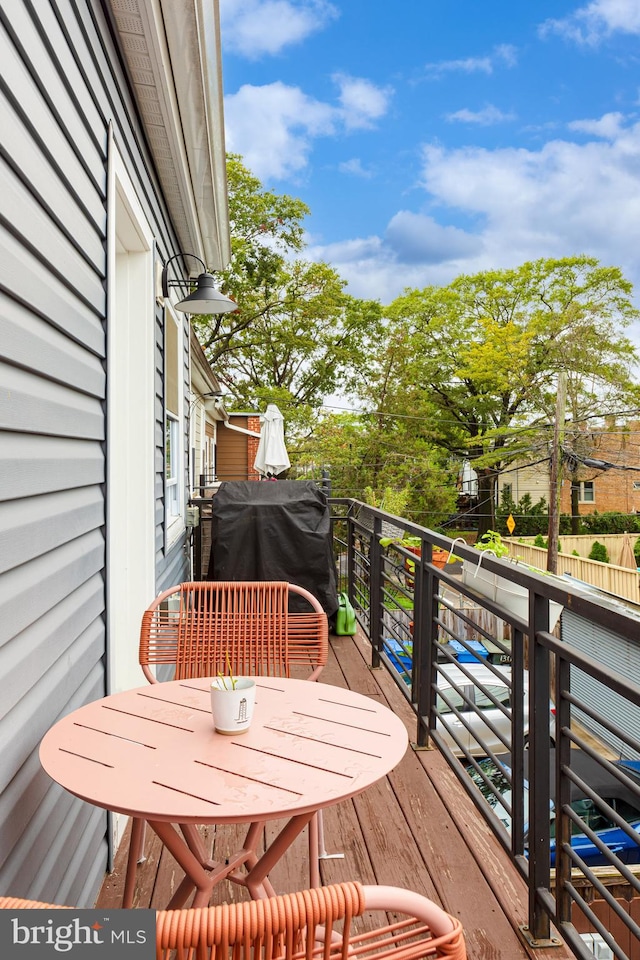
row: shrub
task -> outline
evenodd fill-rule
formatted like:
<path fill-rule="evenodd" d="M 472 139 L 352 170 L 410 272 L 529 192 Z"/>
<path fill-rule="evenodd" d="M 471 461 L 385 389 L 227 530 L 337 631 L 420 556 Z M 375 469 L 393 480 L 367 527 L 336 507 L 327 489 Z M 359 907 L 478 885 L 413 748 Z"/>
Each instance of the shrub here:
<path fill-rule="evenodd" d="M 614 511 L 602 513 L 596 511 L 592 514 L 586 514 L 581 517 L 581 521 L 584 528 L 585 532 L 596 534 L 619 534 L 627 532 L 640 533 L 640 515 L 634 514 L 626 514 Z"/>
<path fill-rule="evenodd" d="M 605 546 L 596 540 L 593 544 L 590 552 L 588 556 L 589 559 L 596 560 L 605 563 L 609 563 L 609 557 L 608 552 Z"/>
<path fill-rule="evenodd" d="M 515 532 L 519 536 L 532 536 L 548 530 L 548 509 L 546 500 L 542 498 L 534 505 L 531 496 L 526 493 L 517 504 L 508 491 L 503 490 L 500 505 L 496 513 L 496 522 L 499 532 L 504 536 L 508 536 L 508 530 L 506 526 L 506 520 L 510 514 L 514 517 L 516 524 Z"/>

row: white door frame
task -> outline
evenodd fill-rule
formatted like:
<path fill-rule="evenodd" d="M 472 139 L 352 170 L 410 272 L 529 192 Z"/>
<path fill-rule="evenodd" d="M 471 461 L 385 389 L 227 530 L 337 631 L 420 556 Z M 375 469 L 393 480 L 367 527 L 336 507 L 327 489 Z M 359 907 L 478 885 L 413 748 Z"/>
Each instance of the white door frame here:
<path fill-rule="evenodd" d="M 143 679 L 138 660 L 139 631 L 142 614 L 155 595 L 155 504 L 154 483 L 155 439 L 155 393 L 154 238 L 119 152 L 111 138 L 109 155 L 107 377 L 107 688 L 110 693 L 140 685 Z"/>

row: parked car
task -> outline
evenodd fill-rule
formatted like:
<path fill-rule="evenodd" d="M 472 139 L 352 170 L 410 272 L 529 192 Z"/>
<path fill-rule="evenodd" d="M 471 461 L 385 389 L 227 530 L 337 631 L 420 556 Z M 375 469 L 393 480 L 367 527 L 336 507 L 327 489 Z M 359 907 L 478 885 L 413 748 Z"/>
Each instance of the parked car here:
<path fill-rule="evenodd" d="M 437 708 L 442 717 L 438 722 L 438 730 L 455 756 L 464 757 L 463 745 L 471 756 L 485 756 L 488 750 L 496 754 L 504 752 L 511 739 L 511 667 L 500 665 L 496 675 L 487 664 L 487 652 L 484 648 L 476 653 L 477 660 L 473 661 L 473 651 L 482 645 L 470 643 L 472 652 L 465 651 L 460 660 L 473 679 L 469 677 L 453 663 L 439 661 L 438 687 L 443 692 L 437 701 Z M 411 683 L 412 659 L 412 642 L 402 643 L 388 637 L 384 642 L 384 649 L 391 663 L 407 683 Z M 555 709 L 550 701 L 549 727 L 551 744 L 555 744 Z M 524 746 L 529 746 L 528 697 L 525 696 L 524 729 Z M 528 674 L 524 674 L 524 690 L 528 693 Z M 461 644 L 447 644 L 451 649 L 462 648 Z M 464 722 L 456 716 L 455 709 L 464 716 Z M 478 687 L 477 683 L 483 684 L 486 693 Z M 459 688 L 460 692 L 454 688 L 453 683 Z"/>
<path fill-rule="evenodd" d="M 485 756 L 488 749 L 497 754 L 505 753 L 505 744 L 510 744 L 511 732 L 511 669 L 501 668 L 497 675 L 483 663 L 466 663 L 465 668 L 473 678 L 473 682 L 457 667 L 451 664 L 441 664 L 439 668 L 437 708 L 442 717 L 438 722 L 438 730 L 456 757 L 465 756 L 459 744 L 464 745 L 471 756 Z M 528 697 L 525 698 L 524 733 L 528 736 Z M 453 706 L 463 715 L 465 723 L 455 715 Z M 487 694 L 476 684 L 481 683 Z M 528 679 L 525 674 L 525 690 Z M 486 749 L 480 742 L 486 743 Z M 455 689 L 453 683 L 461 692 Z"/>
<path fill-rule="evenodd" d="M 618 761 L 614 763 L 630 780 L 625 784 L 586 753 L 578 749 L 571 749 L 571 768 L 581 780 L 638 833 L 640 829 L 640 764 L 635 761 Z M 609 817 L 594 800 L 572 782 L 571 791 L 571 807 L 580 818 L 621 861 L 628 864 L 640 863 L 640 836 L 630 836 Z M 489 782 L 489 785 L 472 765 L 466 766 L 466 771 L 507 830 L 511 830 L 512 789 L 508 779 L 490 758 L 485 757 L 476 762 Z M 599 866 L 608 864 L 607 857 L 576 823 L 572 823 L 571 847 L 588 866 Z M 550 800 L 550 815 L 552 831 L 551 848 L 551 865 L 555 865 L 555 839 L 554 832 L 555 814 L 553 800 Z M 510 754 L 498 757 L 507 773 L 510 773 Z M 551 750 L 551 789 L 554 793 L 555 756 Z M 525 812 L 528 808 L 529 784 L 525 779 L 524 790 Z"/>

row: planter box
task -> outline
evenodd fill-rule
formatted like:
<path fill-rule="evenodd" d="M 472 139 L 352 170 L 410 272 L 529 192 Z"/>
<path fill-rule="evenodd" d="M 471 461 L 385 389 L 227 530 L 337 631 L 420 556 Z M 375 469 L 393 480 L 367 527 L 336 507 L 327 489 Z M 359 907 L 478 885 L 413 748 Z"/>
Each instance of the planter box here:
<path fill-rule="evenodd" d="M 528 621 L 529 613 L 529 598 L 527 589 L 503 577 L 483 569 L 480 564 L 474 565 L 465 560 L 462 569 L 462 582 L 478 593 L 494 601 L 524 621 Z M 549 630 L 553 631 L 558 621 L 563 609 L 562 605 L 550 600 L 549 611 Z"/>
<path fill-rule="evenodd" d="M 442 570 L 447 563 L 449 556 L 449 552 L 435 547 L 432 550 L 432 564 Z M 413 588 L 414 584 L 413 576 L 415 572 L 415 563 L 406 558 L 404 559 L 404 568 L 407 575 L 405 579 L 406 584 L 409 588 Z M 408 546 L 406 549 L 421 558 L 421 547 Z"/>

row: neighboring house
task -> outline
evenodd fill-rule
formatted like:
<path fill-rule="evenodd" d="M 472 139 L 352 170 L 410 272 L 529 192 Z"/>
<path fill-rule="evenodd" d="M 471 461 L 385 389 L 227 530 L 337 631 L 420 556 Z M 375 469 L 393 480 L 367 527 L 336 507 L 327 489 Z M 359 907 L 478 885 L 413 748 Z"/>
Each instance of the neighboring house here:
<path fill-rule="evenodd" d="M 137 653 L 140 616 L 154 594 L 186 575 L 185 508 L 188 493 L 189 331 L 188 319 L 163 300 L 159 280 L 163 264 L 178 253 L 194 254 L 216 271 L 228 264 L 229 250 L 217 0 L 14 0 L 3 7 L 0 59 L 3 78 L 0 213 L 0 542 L 0 680 L 3 692 L 0 714 L 0 894 L 91 906 L 124 823 L 121 819 L 77 800 L 49 780 L 38 763 L 38 742 L 57 718 L 89 700 L 142 682 Z"/>
<path fill-rule="evenodd" d="M 578 457 L 575 481 L 578 488 L 578 506 L 580 514 L 615 511 L 627 514 L 640 512 L 640 423 L 635 422 L 625 425 L 610 423 L 602 429 L 592 429 L 576 438 L 567 438 L 564 445 L 565 451 L 573 453 Z M 514 501 L 518 502 L 528 493 L 535 505 L 543 496 L 549 503 L 549 462 L 532 466 L 512 467 L 499 476 L 498 497 L 508 488 Z M 571 513 L 571 481 L 565 464 L 561 495 L 561 513 Z M 594 466 L 581 464 L 581 458 L 613 465 L 605 469 L 599 469 Z"/>
<path fill-rule="evenodd" d="M 261 425 L 260 412 L 225 414 L 224 424 L 218 428 L 216 452 L 216 474 L 218 480 L 244 481 L 249 480 L 260 480 L 260 476 L 253 466 L 258 447 Z"/>

